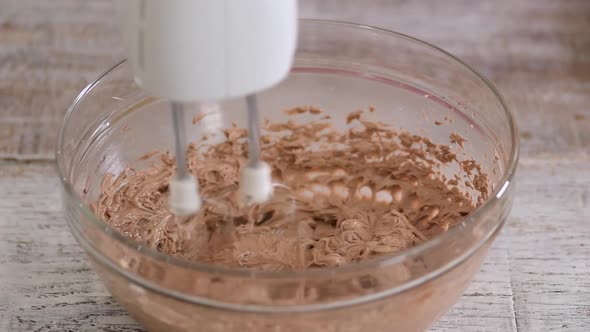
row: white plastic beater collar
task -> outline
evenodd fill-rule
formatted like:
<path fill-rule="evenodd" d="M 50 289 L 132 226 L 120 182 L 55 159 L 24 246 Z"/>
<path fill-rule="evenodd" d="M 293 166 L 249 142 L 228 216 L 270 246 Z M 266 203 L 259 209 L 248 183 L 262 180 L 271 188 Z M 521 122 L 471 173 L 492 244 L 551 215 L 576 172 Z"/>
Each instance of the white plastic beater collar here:
<path fill-rule="evenodd" d="M 271 169 L 267 163 L 259 162 L 255 166 L 249 165 L 242 170 L 240 186 L 241 191 L 245 196 L 246 200 L 250 203 L 262 203 L 268 200 L 271 196 L 273 192 Z"/>
<path fill-rule="evenodd" d="M 186 216 L 198 212 L 201 207 L 202 202 L 198 192 L 198 184 L 195 178 L 191 175 L 187 175 L 181 179 L 175 177 L 170 180 L 169 187 L 169 207 L 171 212 L 179 216 Z"/>

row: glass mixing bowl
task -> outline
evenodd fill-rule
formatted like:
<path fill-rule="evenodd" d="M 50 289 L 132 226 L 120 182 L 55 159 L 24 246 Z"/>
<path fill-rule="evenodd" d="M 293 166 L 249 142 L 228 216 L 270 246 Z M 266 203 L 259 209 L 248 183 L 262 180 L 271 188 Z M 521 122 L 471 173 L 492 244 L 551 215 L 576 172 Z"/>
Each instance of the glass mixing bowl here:
<path fill-rule="evenodd" d="M 480 267 L 489 247 L 507 218 L 513 198 L 513 180 L 518 154 L 518 136 L 514 120 L 496 89 L 476 71 L 443 50 L 408 36 L 376 28 L 336 22 L 301 20 L 298 47 L 292 72 L 282 84 L 258 95 L 261 115 L 274 120 L 286 120 L 283 109 L 301 105 L 317 106 L 338 117 L 360 108 L 375 107 L 377 120 L 430 137 L 434 143 L 448 143 L 450 133 L 458 132 L 466 139 L 465 152 L 480 163 L 489 176 L 489 198 L 458 225 L 426 242 L 399 253 L 341 267 L 285 272 L 256 271 L 194 263 L 168 256 L 125 238 L 92 213 L 90 206 L 97 198 L 102 177 L 108 172 L 117 174 L 130 165 L 140 168 L 148 163 L 137 158 L 153 150 L 173 150 L 173 134 L 167 102 L 148 96 L 136 86 L 127 62 L 117 64 L 82 91 L 67 112 L 58 142 L 57 161 L 62 184 L 67 223 L 107 287 L 137 321 L 153 331 L 361 331 L 418 331 L 426 329 L 455 303 Z M 229 119 L 244 124 L 245 104 L 242 100 L 227 100 L 221 104 L 227 126 Z M 202 136 L 197 127 L 189 127 L 188 134 L 193 141 Z M 199 112 L 196 106 L 188 109 L 187 122 Z M 301 296 L 301 292 L 316 292 L 317 296 Z"/>

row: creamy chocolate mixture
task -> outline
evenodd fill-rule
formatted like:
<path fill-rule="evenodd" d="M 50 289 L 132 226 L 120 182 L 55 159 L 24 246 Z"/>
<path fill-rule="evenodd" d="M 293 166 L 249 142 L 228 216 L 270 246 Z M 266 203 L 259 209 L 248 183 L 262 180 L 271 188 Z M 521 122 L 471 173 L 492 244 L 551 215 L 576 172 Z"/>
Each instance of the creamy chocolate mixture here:
<path fill-rule="evenodd" d="M 460 160 L 456 153 L 462 149 L 465 140 L 454 132 L 450 138 L 451 145 L 434 144 L 428 138 L 397 131 L 385 124 L 367 119 L 375 110 L 351 112 L 346 118 L 347 128 L 339 131 L 332 127 L 330 117 L 316 107 L 302 107 L 286 111 L 293 119 L 302 114 L 317 119 L 310 122 L 298 122 L 294 119 L 281 123 L 265 122 L 262 131 L 262 158 L 272 167 L 274 180 L 277 184 L 273 198 L 264 204 L 251 205 L 243 200 L 238 190 L 240 170 L 247 162 L 247 131 L 235 126 L 223 131 L 224 139 L 221 143 L 206 136 L 189 147 L 188 168 L 198 179 L 204 206 L 198 214 L 187 218 L 175 217 L 168 209 L 168 181 L 175 171 L 174 157 L 167 153 L 152 153 L 144 158 L 157 158 L 152 167 L 141 170 L 129 168 L 120 175 L 108 174 L 103 180 L 98 201 L 93 206 L 95 212 L 116 230 L 137 241 L 166 253 L 192 261 L 269 270 L 286 270 L 337 266 L 398 252 L 430 238 L 453 227 L 485 200 L 488 190 L 487 176 L 474 160 Z M 454 165 L 458 171 L 450 178 L 442 173 Z"/>

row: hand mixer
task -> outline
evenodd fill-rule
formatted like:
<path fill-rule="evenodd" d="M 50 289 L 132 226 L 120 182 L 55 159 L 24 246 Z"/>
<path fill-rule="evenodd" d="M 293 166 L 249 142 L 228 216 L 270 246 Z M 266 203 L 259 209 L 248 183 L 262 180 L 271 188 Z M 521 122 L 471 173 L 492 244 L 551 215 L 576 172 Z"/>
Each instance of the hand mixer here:
<path fill-rule="evenodd" d="M 201 204 L 197 180 L 186 171 L 186 141 L 184 123 L 184 105 L 190 102 L 212 102 L 235 97 L 246 97 L 248 114 L 249 161 L 241 176 L 240 188 L 250 202 L 262 202 L 268 199 L 272 193 L 271 171 L 269 166 L 260 160 L 259 129 L 256 93 L 272 86 L 284 79 L 291 67 L 296 44 L 297 25 L 296 14 L 296 0 L 129 0 L 120 2 L 124 7 L 124 33 L 136 83 L 150 94 L 170 100 L 175 138 L 175 147 L 177 174 L 169 183 L 170 210 L 177 215 L 189 215 L 199 211 Z"/>

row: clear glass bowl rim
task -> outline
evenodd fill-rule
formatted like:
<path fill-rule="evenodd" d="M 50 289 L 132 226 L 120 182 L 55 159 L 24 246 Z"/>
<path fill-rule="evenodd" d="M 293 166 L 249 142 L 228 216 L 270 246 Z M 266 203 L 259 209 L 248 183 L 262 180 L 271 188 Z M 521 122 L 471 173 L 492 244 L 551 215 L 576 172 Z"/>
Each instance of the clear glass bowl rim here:
<path fill-rule="evenodd" d="M 299 19 L 301 25 L 326 25 L 330 27 L 350 28 L 354 29 L 374 32 L 382 35 L 406 40 L 442 54 L 461 66 L 467 69 L 487 86 L 501 105 L 507 118 L 511 136 L 510 157 L 506 171 L 500 180 L 498 185 L 485 202 L 462 221 L 462 223 L 439 235 L 425 242 L 395 254 L 376 258 L 358 263 L 336 267 L 295 271 L 260 271 L 244 268 L 231 268 L 201 263 L 196 263 L 169 256 L 150 248 L 141 246 L 136 242 L 111 229 L 109 225 L 104 222 L 90 210 L 75 191 L 73 185 L 65 175 L 66 163 L 71 161 L 63 160 L 64 138 L 65 130 L 68 126 L 71 114 L 76 111 L 78 105 L 92 89 L 99 86 L 113 71 L 125 64 L 127 60 L 122 60 L 106 71 L 81 91 L 67 110 L 58 136 L 56 153 L 57 169 L 61 183 L 68 199 L 74 202 L 73 206 L 78 206 L 85 215 L 99 231 L 136 252 L 147 255 L 156 260 L 183 268 L 209 273 L 223 274 L 238 277 L 257 277 L 275 279 L 284 279 L 315 277 L 325 277 L 339 273 L 356 272 L 403 262 L 407 258 L 418 255 L 457 235 L 461 226 L 476 222 L 494 205 L 498 202 L 502 195 L 511 184 L 515 173 L 519 155 L 519 142 L 518 129 L 513 116 L 503 98 L 494 85 L 476 70 L 453 55 L 436 46 L 407 35 L 372 26 L 340 21 L 311 19 Z M 467 259 L 483 245 L 496 232 L 501 220 L 498 220 L 498 224 L 484 236 L 469 250 L 440 268 L 415 280 L 408 281 L 413 285 L 420 284 L 446 272 Z M 139 275 L 134 277 L 127 271 L 115 264 L 107 264 L 120 274 L 141 283 Z M 105 264 L 107 259 L 104 255 L 94 252 L 100 255 Z M 175 297 L 186 297 L 179 294 L 169 294 Z M 83 245 L 87 249 L 94 249 L 90 246 Z"/>

